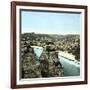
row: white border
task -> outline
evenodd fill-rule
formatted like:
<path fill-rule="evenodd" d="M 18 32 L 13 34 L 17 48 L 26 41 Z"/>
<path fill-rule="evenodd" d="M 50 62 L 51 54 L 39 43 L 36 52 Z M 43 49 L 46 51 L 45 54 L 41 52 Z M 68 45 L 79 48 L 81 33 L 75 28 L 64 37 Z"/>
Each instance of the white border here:
<path fill-rule="evenodd" d="M 16 55 L 16 61 L 17 59 L 16 64 L 16 83 L 17 85 L 28 84 L 33 84 L 42 83 L 46 83 L 61 82 L 71 82 L 80 81 L 84 81 L 84 71 L 85 73 L 84 68 L 84 61 L 85 63 L 84 58 L 84 10 L 83 9 L 79 9 L 67 8 L 54 8 L 48 7 L 50 8 L 45 7 L 41 7 L 29 6 L 16 6 L 16 32 L 17 32 L 16 36 L 17 34 L 16 39 L 16 52 L 17 50 Z M 19 74 L 20 70 L 19 72 L 20 69 L 19 64 L 20 66 L 19 57 L 20 53 L 19 52 L 19 45 L 20 47 L 19 42 L 19 25 L 20 27 L 19 23 L 20 24 L 19 22 L 20 18 L 19 20 L 20 16 L 19 18 L 20 14 L 19 16 L 20 12 L 19 14 L 20 9 L 28 9 L 43 10 L 50 10 L 54 11 L 52 10 L 56 11 L 54 10 L 61 11 L 69 11 L 82 12 L 81 17 L 81 24 L 82 28 L 81 26 L 80 42 L 80 49 L 81 47 L 80 51 L 81 55 L 80 56 L 81 61 L 80 64 L 80 76 L 61 77 L 47 78 L 47 79 L 45 78 L 41 79 L 43 78 L 31 79 L 21 79 L 20 81 L 20 76 Z"/>

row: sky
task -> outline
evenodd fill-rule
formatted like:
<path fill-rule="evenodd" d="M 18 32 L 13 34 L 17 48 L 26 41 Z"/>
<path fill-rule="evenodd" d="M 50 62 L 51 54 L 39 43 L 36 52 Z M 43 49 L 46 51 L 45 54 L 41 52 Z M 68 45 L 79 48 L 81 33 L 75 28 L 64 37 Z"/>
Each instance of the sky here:
<path fill-rule="evenodd" d="M 27 33 L 32 32 L 39 33 L 43 34 L 41 33 L 48 34 L 79 34 L 80 32 L 81 26 L 81 22 L 80 24 L 81 20 L 80 19 L 81 15 L 80 13 L 76 14 L 78 13 L 66 13 L 58 12 L 60 13 L 50 12 L 41 12 L 37 11 L 39 12 L 33 11 L 21 11 L 21 21 L 22 19 L 21 24 L 21 29 L 22 27 L 21 32 L 23 33 Z"/>

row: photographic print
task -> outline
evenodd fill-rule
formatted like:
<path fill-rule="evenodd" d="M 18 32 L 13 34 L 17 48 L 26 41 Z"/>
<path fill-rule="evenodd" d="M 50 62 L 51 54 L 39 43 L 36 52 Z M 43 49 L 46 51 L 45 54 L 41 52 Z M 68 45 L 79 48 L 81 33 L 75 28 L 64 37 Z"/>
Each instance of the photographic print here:
<path fill-rule="evenodd" d="M 63 85 L 67 85 L 82 84 L 87 83 L 87 66 L 86 68 L 87 63 L 87 59 L 86 55 L 87 51 L 85 47 L 87 47 L 87 26 L 84 25 L 87 25 L 87 6 L 70 5 L 56 4 L 33 3 L 29 2 L 12 2 L 12 29 L 14 33 L 13 38 L 14 41 L 12 41 L 14 50 L 16 50 L 12 52 L 13 54 L 12 67 L 11 88 L 30 87 L 46 86 L 50 86 L 57 85 L 55 86 Z M 86 39 L 86 44 L 85 42 Z"/>
<path fill-rule="evenodd" d="M 53 12 L 36 11 L 32 10 L 21 10 L 21 48 L 20 46 L 21 52 L 21 63 L 22 78 L 30 78 L 51 77 L 55 77 L 74 76 L 79 76 L 80 74 L 80 26 L 81 28 L 80 21 L 80 13 L 76 13 L 60 12 L 59 11 L 57 12 L 51 11 Z"/>

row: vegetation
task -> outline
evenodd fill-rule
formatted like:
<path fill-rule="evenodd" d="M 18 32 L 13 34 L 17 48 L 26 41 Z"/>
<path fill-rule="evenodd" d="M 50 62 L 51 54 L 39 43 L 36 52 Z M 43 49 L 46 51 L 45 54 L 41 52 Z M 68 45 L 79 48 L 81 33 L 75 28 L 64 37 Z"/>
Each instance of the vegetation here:
<path fill-rule="evenodd" d="M 44 48 L 44 49 L 48 51 L 50 48 L 51 51 L 56 50 L 65 51 L 69 53 L 73 53 L 71 54 L 75 55 L 76 60 L 78 60 L 79 62 L 80 58 L 80 35 L 64 35 L 50 34 L 42 34 L 28 33 L 24 33 L 23 35 L 22 33 L 21 43 L 26 43 L 27 45 L 31 45 L 40 46 Z"/>
<path fill-rule="evenodd" d="M 49 77 L 59 77 L 57 76 L 62 77 L 64 75 L 63 68 L 63 67 L 58 58 L 58 54 L 57 51 L 65 51 L 69 53 L 73 53 L 71 54 L 75 55 L 75 59 L 79 61 L 80 59 L 80 35 L 62 35 L 52 34 L 54 35 L 48 34 L 41 34 L 29 33 L 25 33 L 21 35 L 21 78 L 32 78 Z M 43 51 L 44 50 L 39 59 L 37 57 L 33 50 L 34 49 L 30 46 L 39 46 L 43 47 Z"/>

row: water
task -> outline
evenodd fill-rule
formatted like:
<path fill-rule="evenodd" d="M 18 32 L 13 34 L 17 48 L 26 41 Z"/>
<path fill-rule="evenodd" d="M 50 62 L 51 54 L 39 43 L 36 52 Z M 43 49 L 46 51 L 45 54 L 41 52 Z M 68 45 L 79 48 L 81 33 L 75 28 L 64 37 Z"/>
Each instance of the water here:
<path fill-rule="evenodd" d="M 36 46 L 32 46 L 37 57 L 39 58 L 41 55 L 43 51 L 43 48 L 41 47 Z"/>
<path fill-rule="evenodd" d="M 62 56 L 60 56 L 61 53 L 59 51 L 59 58 L 60 61 L 64 68 L 64 76 L 79 76 L 80 74 L 80 65 L 76 63 L 75 62 L 68 59 L 69 58 L 65 58 Z M 43 51 L 43 48 L 41 47 L 36 46 L 32 46 L 34 49 L 34 51 L 37 57 L 39 58 L 41 55 Z"/>
<path fill-rule="evenodd" d="M 64 76 L 79 76 L 80 74 L 80 65 L 72 61 L 70 61 L 70 60 L 63 57 L 59 56 L 59 59 L 64 68 Z"/>

